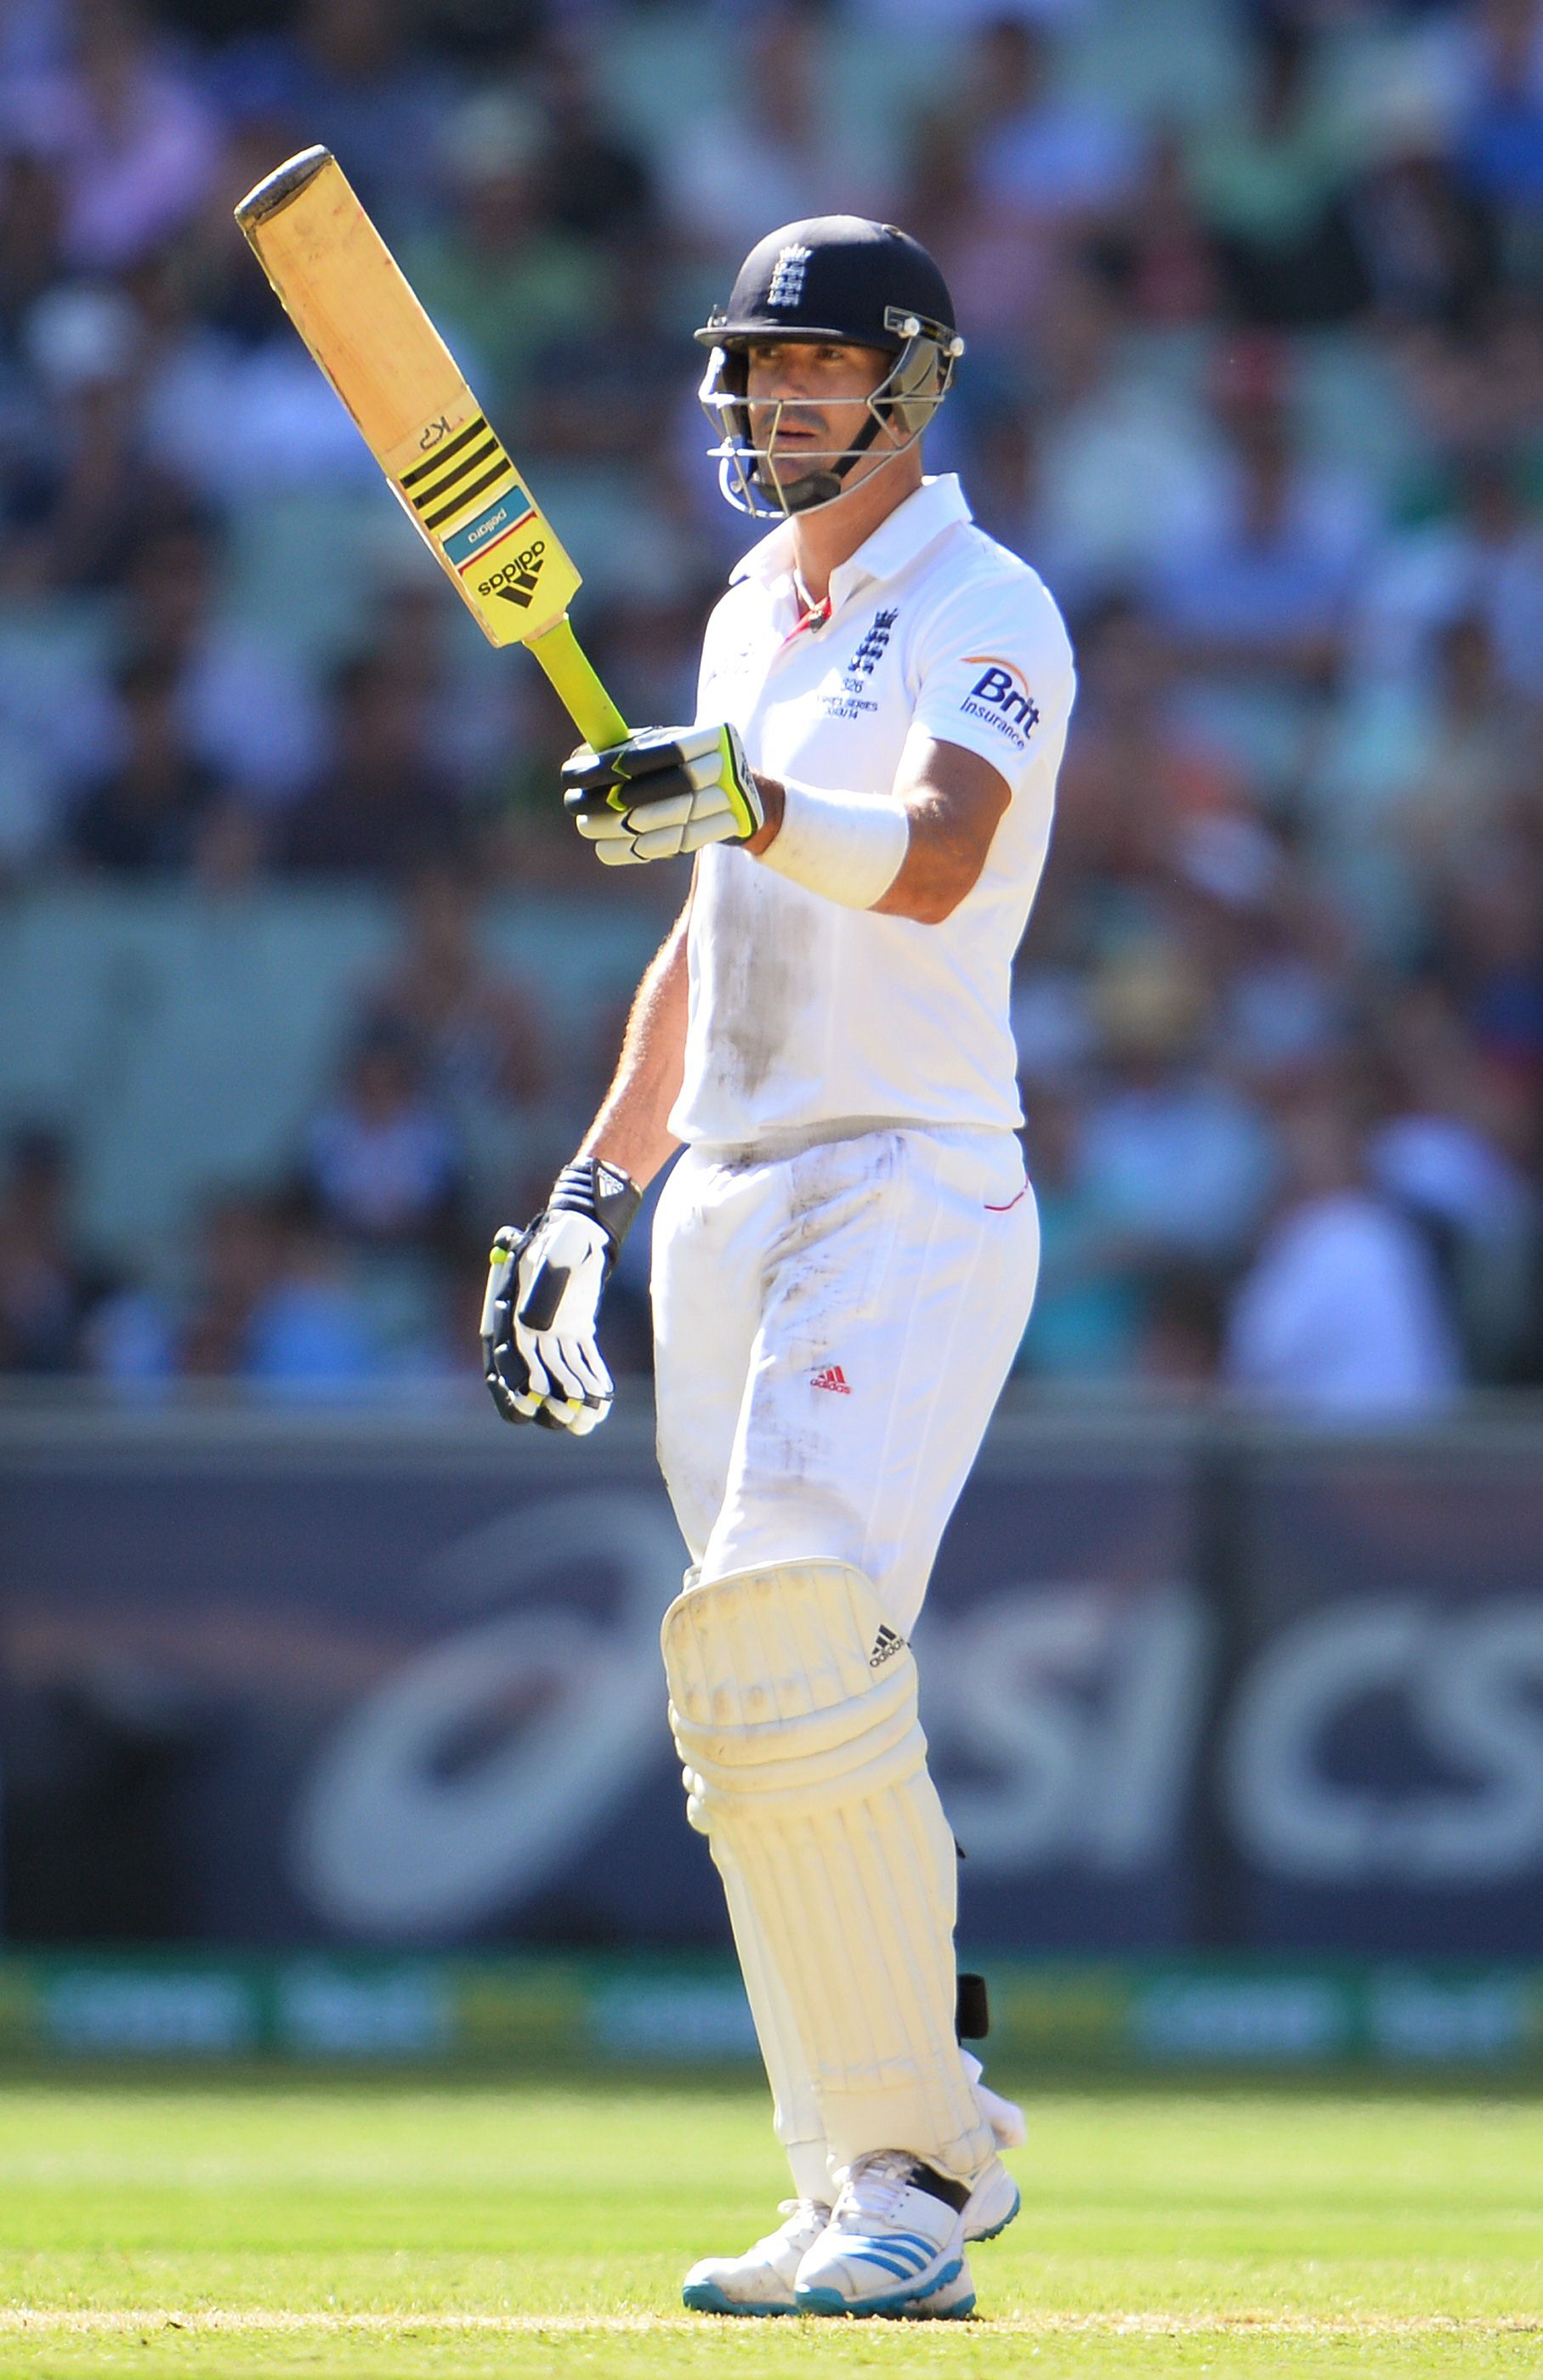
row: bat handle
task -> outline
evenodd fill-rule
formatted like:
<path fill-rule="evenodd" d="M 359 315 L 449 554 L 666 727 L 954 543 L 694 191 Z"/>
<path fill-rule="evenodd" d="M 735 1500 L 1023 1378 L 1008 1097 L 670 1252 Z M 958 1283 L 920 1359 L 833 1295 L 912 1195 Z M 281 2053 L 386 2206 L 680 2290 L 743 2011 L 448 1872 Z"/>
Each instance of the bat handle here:
<path fill-rule="evenodd" d="M 598 752 L 627 740 L 629 730 L 577 642 L 565 613 L 553 626 L 529 641 L 529 648 L 542 668 L 586 741 Z"/>

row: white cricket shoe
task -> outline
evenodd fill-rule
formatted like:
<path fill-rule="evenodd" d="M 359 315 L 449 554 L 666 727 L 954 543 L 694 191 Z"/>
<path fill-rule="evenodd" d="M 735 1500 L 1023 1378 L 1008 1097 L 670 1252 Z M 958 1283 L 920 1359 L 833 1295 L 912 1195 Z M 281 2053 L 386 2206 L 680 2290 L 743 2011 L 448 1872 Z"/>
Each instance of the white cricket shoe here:
<path fill-rule="evenodd" d="M 957 2278 L 965 2267 L 965 2211 L 972 2193 L 968 2186 L 934 2172 L 908 2151 L 883 2151 L 857 2159 L 848 2170 L 827 2226 L 808 2249 L 798 2269 L 794 2299 L 799 2310 L 820 2315 L 905 2314 L 926 2319 L 926 2301 Z"/>
<path fill-rule="evenodd" d="M 793 2289 L 801 2262 L 830 2222 L 832 2208 L 824 2203 L 804 2199 L 781 2202 L 784 2223 L 737 2257 L 702 2259 L 689 2270 L 683 2286 L 683 2301 L 688 2309 L 732 2316 L 773 2316 L 797 2313 Z"/>
<path fill-rule="evenodd" d="M 995 2155 L 974 2182 L 964 2214 L 964 2238 L 968 2243 L 992 2240 L 1008 2226 L 1021 2210 L 1021 2194 L 1014 2177 Z"/>
<path fill-rule="evenodd" d="M 923 2299 L 912 2300 L 887 2311 L 883 2318 L 907 2321 L 967 2319 L 974 2313 L 977 2301 L 975 2288 L 966 2259 L 954 2279 Z"/>

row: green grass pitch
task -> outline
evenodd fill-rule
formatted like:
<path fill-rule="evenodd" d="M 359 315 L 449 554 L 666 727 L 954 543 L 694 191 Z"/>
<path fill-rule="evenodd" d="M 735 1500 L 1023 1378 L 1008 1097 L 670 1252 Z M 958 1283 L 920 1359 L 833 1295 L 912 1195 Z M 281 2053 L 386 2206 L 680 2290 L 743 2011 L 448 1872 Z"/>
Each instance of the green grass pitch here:
<path fill-rule="evenodd" d="M 746 2244 L 784 2186 L 760 2095 L 739 2083 L 547 2085 L 178 2078 L 167 2081 L 25 2080 L 0 2092 L 0 2373 L 183 2374 L 571 2375 L 585 2380 L 954 2373 L 992 2380 L 1106 2380 L 1104 2376 L 1543 2374 L 1543 2104 L 1436 2091 L 1069 2086 L 1029 2094 L 1030 2145 L 1013 2159 L 1026 2192 L 1019 2222 L 974 2257 L 982 2317 L 968 2325 L 716 2321 L 681 2312 L 678 2277 L 697 2253 Z"/>

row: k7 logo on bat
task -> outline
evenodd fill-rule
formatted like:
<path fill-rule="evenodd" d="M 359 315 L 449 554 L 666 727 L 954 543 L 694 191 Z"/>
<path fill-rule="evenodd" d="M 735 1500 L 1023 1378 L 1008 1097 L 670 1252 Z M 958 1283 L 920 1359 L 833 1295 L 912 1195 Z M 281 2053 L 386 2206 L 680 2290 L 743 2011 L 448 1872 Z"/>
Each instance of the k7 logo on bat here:
<path fill-rule="evenodd" d="M 1039 723 L 1040 712 L 1019 669 L 993 656 L 968 656 L 965 666 L 981 666 L 982 673 L 960 705 L 962 714 L 982 720 L 1004 735 L 1019 753 L 1026 750 L 1034 727 Z"/>

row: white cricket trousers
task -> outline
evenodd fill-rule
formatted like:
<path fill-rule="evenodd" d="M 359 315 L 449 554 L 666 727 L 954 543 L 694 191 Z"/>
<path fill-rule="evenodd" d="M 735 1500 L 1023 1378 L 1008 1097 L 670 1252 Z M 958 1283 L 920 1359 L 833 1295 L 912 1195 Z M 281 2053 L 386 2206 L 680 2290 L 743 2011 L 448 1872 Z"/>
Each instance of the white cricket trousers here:
<path fill-rule="evenodd" d="M 905 1125 L 747 1149 L 698 1145 L 684 1151 L 661 1196 L 654 1227 L 653 1282 L 659 1461 L 692 1562 L 704 1577 L 821 1558 L 851 1563 L 871 1582 L 889 1624 L 909 1637 L 941 1540 L 1028 1320 L 1039 1262 L 1039 1223 L 1017 1139 L 1006 1132 Z M 749 1911 L 731 1889 L 731 1918 L 777 2110 L 776 2126 L 801 2197 L 832 2195 L 821 2120 L 786 1996 Z"/>
<path fill-rule="evenodd" d="M 1017 1138 L 1002 1131 L 906 1128 L 863 1130 L 775 1155 L 698 1145 L 684 1151 L 660 1198 L 654 1227 L 652 1281 L 659 1461 L 690 1557 L 705 1576 L 818 1556 L 847 1561 L 870 1580 L 891 1624 L 907 1636 L 920 1609 L 935 1553 L 1027 1323 L 1039 1262 L 1039 1222 Z"/>

